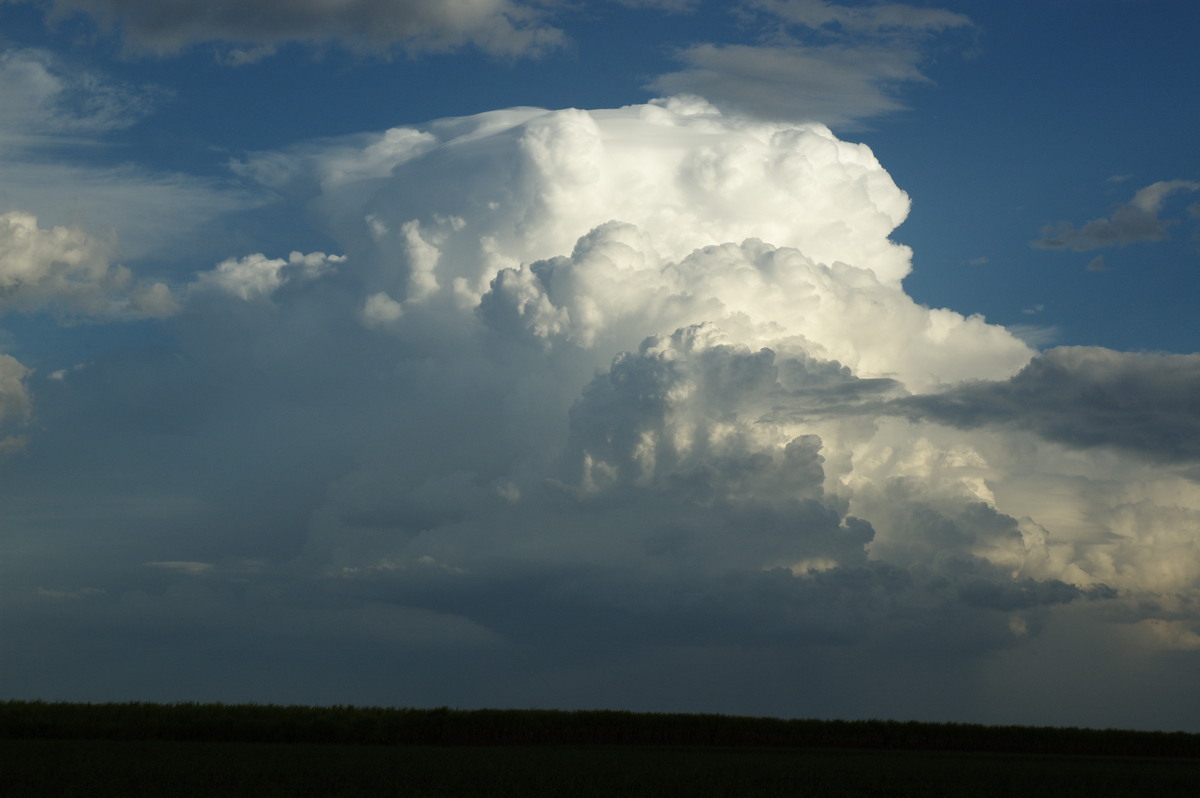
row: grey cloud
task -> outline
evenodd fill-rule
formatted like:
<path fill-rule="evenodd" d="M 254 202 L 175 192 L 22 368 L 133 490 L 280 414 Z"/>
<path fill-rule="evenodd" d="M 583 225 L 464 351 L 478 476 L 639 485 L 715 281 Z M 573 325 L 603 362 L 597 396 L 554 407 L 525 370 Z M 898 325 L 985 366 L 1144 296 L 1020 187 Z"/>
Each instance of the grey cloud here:
<path fill-rule="evenodd" d="M 681 571 L 658 573 L 622 567 L 577 566 L 517 572 L 502 578 L 443 576 L 430 583 L 390 577 L 336 586 L 347 595 L 370 596 L 372 601 L 417 607 L 467 620 L 516 644 L 639 650 L 650 645 L 776 649 L 884 644 L 889 648 L 923 646 L 942 635 L 939 648 L 969 654 L 1011 646 L 1018 640 L 1006 623 L 1011 612 L 1033 612 L 1080 598 L 1080 591 L 1062 583 L 1010 582 L 968 571 L 952 579 L 924 577 L 879 562 L 797 576 L 785 570 L 731 570 L 716 574 Z"/>
<path fill-rule="evenodd" d="M 237 0 L 181 0 L 167 4 L 153 0 L 54 0 L 53 15 L 83 12 L 121 31 L 129 49 L 166 55 L 206 42 L 222 42 L 231 47 L 225 58 L 236 64 L 268 55 L 276 46 L 289 42 L 338 42 L 355 49 L 387 49 L 395 46 L 409 52 L 444 51 L 471 45 L 496 55 L 521 56 L 536 54 L 563 42 L 562 32 L 546 23 L 538 5 L 516 0 L 467 0 L 450 4 L 439 0 L 260 0 L 251 4 Z"/>
<path fill-rule="evenodd" d="M 1078 228 L 1066 221 L 1043 228 L 1042 237 L 1032 242 L 1034 247 L 1050 249 L 1067 249 L 1079 252 L 1144 241 L 1153 242 L 1165 240 L 1168 236 L 1167 228 L 1177 222 L 1159 217 L 1165 201 L 1172 194 L 1184 191 L 1191 192 L 1200 190 L 1200 183 L 1186 180 L 1156 182 L 1139 190 L 1130 202 L 1117 209 L 1110 217 L 1095 219 Z"/>
<path fill-rule="evenodd" d="M 871 46 L 851 47 L 839 45 L 811 46 L 796 44 L 766 46 L 699 44 L 676 53 L 686 69 L 657 77 L 648 85 L 652 90 L 672 94 L 690 93 L 700 95 L 723 109 L 768 119 L 817 121 L 836 126 L 847 125 L 861 119 L 903 109 L 904 105 L 891 94 L 899 84 L 926 81 L 916 66 L 920 56 L 908 47 L 897 49 Z"/>
<path fill-rule="evenodd" d="M 758 13 L 767 29 L 782 27 L 786 35 L 772 37 L 769 44 L 751 45 L 700 43 L 679 51 L 675 56 L 686 68 L 654 78 L 648 87 L 658 92 L 700 95 L 723 109 L 768 119 L 817 121 L 834 126 L 850 126 L 862 119 L 905 109 L 896 92 L 903 85 L 928 81 L 918 68 L 923 58 L 923 35 L 974 26 L 966 16 L 948 11 L 890 3 L 851 7 L 817 0 L 750 0 L 739 8 Z"/>
<path fill-rule="evenodd" d="M 942 393 L 898 399 L 892 409 L 964 428 L 994 424 L 1024 427 L 1052 441 L 1079 448 L 1114 447 L 1160 462 L 1182 463 L 1200 459 L 1200 355 L 1125 353 L 1092 347 L 1061 347 L 1044 352 L 1010 380 L 966 383 Z"/>

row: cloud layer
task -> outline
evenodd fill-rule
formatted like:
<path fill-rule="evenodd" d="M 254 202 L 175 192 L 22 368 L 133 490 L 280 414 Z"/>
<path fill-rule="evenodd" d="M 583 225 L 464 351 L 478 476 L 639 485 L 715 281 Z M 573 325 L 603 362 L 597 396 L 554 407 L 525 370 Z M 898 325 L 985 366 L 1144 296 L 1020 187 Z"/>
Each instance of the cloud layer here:
<path fill-rule="evenodd" d="M 1004 663 L 1037 650 L 1048 673 L 1081 666 L 1077 653 L 1121 646 L 1113 678 L 1159 673 L 1162 651 L 1191 656 L 1200 615 L 1193 541 L 1200 519 L 1195 358 L 1067 349 L 1037 353 L 1000 326 L 916 303 L 902 290 L 910 252 L 890 239 L 909 203 L 867 147 L 841 141 L 820 124 L 761 123 L 685 97 L 607 111 L 513 109 L 262 153 L 238 165 L 338 246 L 334 254 L 261 252 L 220 260 L 171 288 L 180 309 L 163 324 L 172 346 L 99 358 L 50 380 L 2 360 L 5 416 L 19 420 L 32 402 L 43 421 L 6 488 L 45 502 L 64 492 L 91 500 L 54 521 L 55 549 L 80 552 L 69 564 L 37 546 L 44 524 L 27 500 L 6 511 L 27 559 L 9 589 L 19 605 L 13 630 L 37 652 L 52 628 L 78 632 L 52 650 L 101 648 L 104 635 L 124 640 L 78 691 L 113 693 L 112 674 L 133 673 L 154 696 L 510 705 L 601 705 L 792 714 L 910 714 L 1001 719 L 1016 687 L 1002 687 Z M 11 667 L 27 692 L 43 691 L 55 673 L 26 652 Z M 59 255 L 28 261 L 99 286 L 112 268 L 84 257 L 79 278 Z M 186 664 L 219 640 L 237 677 Z M 9 224 L 65 250 L 73 235 L 12 216 Z M 1056 710 L 1105 721 L 1086 693 L 1067 691 Z M 162 675 L 173 656 L 185 687 L 172 690 Z M 286 668 L 280 651 L 320 665 Z M 103 408 L 105 424 L 92 424 L 80 408 Z"/>

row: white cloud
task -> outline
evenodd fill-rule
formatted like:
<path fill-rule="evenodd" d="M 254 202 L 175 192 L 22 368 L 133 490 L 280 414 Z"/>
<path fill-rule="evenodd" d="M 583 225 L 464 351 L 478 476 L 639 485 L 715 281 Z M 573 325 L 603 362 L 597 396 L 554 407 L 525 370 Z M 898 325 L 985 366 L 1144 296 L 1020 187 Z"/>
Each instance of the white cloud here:
<path fill-rule="evenodd" d="M 472 46 L 496 55 L 528 56 L 562 44 L 562 32 L 546 23 L 540 5 L 519 0 L 279 0 L 258 0 L 251 5 L 237 0 L 180 0 L 165 7 L 156 0 L 53 0 L 52 17 L 84 12 L 109 27 L 118 28 L 130 50 L 167 55 L 204 43 L 217 42 L 228 48 L 226 58 L 234 63 L 256 60 L 288 42 L 318 43 L 337 42 L 357 50 L 386 50 L 394 46 L 409 52 L 436 52 Z"/>
<path fill-rule="evenodd" d="M 129 270 L 111 262 L 114 243 L 97 238 L 77 228 L 62 227 L 41 228 L 32 213 L 10 212 L 0 216 L 0 312 L 32 312 L 49 308 L 65 316 L 101 319 L 167 316 L 177 309 L 168 289 L 163 283 L 137 284 Z"/>
<path fill-rule="evenodd" d="M 277 289 L 294 280 L 304 282 L 316 279 L 336 269 L 337 265 L 345 261 L 345 257 L 318 252 L 306 254 L 294 250 L 287 259 L 268 259 L 262 252 L 240 258 L 224 260 L 211 270 L 199 273 L 195 282 L 190 285 L 191 290 L 217 289 L 244 300 L 270 297 Z"/>
<path fill-rule="evenodd" d="M 1172 180 L 1153 183 L 1137 191 L 1130 202 L 1118 208 L 1110 217 L 1095 219 L 1078 228 L 1066 222 L 1048 226 L 1042 230 L 1042 237 L 1032 242 L 1035 247 L 1051 249 L 1068 249 L 1079 252 L 1139 242 L 1155 242 L 1165 240 L 1168 236 L 1167 228 L 1177 220 L 1159 218 L 1166 200 L 1173 193 L 1200 191 L 1200 183 L 1187 180 Z M 1097 258 L 1088 267 L 1094 268 L 1093 264 L 1102 266 L 1103 261 Z"/>

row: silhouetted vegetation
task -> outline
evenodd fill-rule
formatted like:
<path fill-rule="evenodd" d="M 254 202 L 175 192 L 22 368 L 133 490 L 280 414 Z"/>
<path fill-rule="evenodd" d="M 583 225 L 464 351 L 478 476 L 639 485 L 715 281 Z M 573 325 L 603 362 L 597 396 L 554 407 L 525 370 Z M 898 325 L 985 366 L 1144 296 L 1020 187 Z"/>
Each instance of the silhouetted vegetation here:
<path fill-rule="evenodd" d="M 255 798 L 323 796 L 572 796 L 929 796 L 1156 796 L 1195 796 L 1200 788 L 1200 734 L 862 721 L 829 721 L 596 711 L 402 709 L 202 704 L 88 704 L 0 702 L 0 795 L 28 798 L 47 796 L 251 796 Z"/>
<path fill-rule="evenodd" d="M 589 746 L 593 745 L 761 747 L 803 747 L 883 750 L 989 752 L 1117 756 L 1200 757 L 1200 735 L 1183 733 L 882 721 L 795 720 L 703 714 L 672 714 L 599 711 L 406 709 L 340 706 L 328 707 L 262 705 L 117 703 L 90 704 L 9 701 L 0 703 L 0 739 L 65 739 L 454 746 L 531 745 Z"/>

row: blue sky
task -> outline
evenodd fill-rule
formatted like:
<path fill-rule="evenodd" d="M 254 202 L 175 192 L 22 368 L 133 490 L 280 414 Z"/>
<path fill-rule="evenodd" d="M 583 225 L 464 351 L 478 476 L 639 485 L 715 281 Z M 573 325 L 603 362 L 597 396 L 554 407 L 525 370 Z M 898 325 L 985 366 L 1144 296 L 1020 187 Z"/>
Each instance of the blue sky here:
<path fill-rule="evenodd" d="M 1194 672 L 1200 655 L 1200 355 L 1193 309 L 1200 264 L 1200 123 L 1193 104 L 1198 15 L 1188 2 L 882 3 L 805 0 L 566 2 L 398 0 L 215 2 L 128 0 L 0 1 L 0 597 L 6 614 L 0 686 L 9 697 L 586 707 L 1196 729 Z"/>

